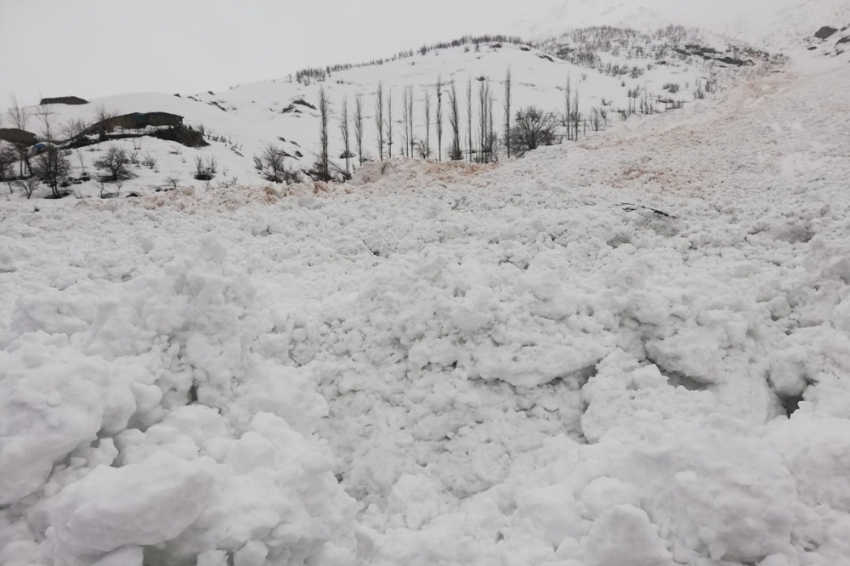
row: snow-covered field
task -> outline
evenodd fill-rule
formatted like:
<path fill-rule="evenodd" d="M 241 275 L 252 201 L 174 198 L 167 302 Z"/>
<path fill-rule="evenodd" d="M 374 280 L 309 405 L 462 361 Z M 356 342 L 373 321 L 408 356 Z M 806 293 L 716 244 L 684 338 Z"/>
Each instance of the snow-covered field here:
<path fill-rule="evenodd" d="M 442 164 L 401 159 L 364 166 L 350 185 L 187 189 L 129 199 L 0 202 L 0 565 L 119 566 L 404 565 L 698 566 L 850 565 L 850 102 L 850 67 L 814 62 L 755 79 L 676 113 L 629 121 L 577 144 L 550 147 L 499 165 Z"/>

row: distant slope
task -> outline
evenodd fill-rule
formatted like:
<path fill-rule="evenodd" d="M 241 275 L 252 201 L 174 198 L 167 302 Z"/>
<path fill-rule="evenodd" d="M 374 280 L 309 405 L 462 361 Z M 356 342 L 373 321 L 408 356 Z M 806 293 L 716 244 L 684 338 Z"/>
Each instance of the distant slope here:
<path fill-rule="evenodd" d="M 730 50 L 722 40 L 709 38 L 697 30 L 678 27 L 646 35 L 623 29 L 587 29 L 551 37 L 532 46 L 519 43 L 488 41 L 411 52 L 379 64 L 360 66 L 331 73 L 320 82 L 307 77 L 272 80 L 238 86 L 223 92 L 191 95 L 129 94 L 106 97 L 81 106 L 50 105 L 54 121 L 61 125 L 77 119 L 92 124 L 99 108 L 118 113 L 165 111 L 184 117 L 185 123 L 205 132 L 209 147 L 197 149 L 183 147 L 171 141 L 107 141 L 78 152 L 72 161 L 75 190 L 84 195 L 102 191 L 95 179 L 85 180 L 84 170 L 91 174 L 94 162 L 109 145 L 118 144 L 144 157 L 147 153 L 157 161 L 157 167 L 137 167 L 136 178 L 127 182 L 125 192 L 140 192 L 164 188 L 178 178 L 183 185 L 192 184 L 195 158 L 217 158 L 219 169 L 214 185 L 223 181 L 254 185 L 267 182 L 264 175 L 255 168 L 255 158 L 271 144 L 286 154 L 286 166 L 303 171 L 313 167 L 319 145 L 319 115 L 315 108 L 321 86 L 331 98 L 330 155 L 337 167 L 344 168 L 344 148 L 339 129 L 342 102 L 347 99 L 352 120 L 356 96 L 363 97 L 363 159 L 376 159 L 375 93 L 380 82 L 386 98 L 393 97 L 394 157 L 403 154 L 402 93 L 411 87 L 414 98 L 414 139 L 431 141 L 432 157 L 438 157 L 436 124 L 436 81 L 443 80 L 443 131 L 441 155 L 445 158 L 452 135 L 448 120 L 448 92 L 453 81 L 460 103 L 462 147 L 468 145 L 466 88 L 472 84 L 473 125 L 480 110 L 478 87 L 487 82 L 494 98 L 494 129 L 501 138 L 504 128 L 504 76 L 509 67 L 513 75 L 513 112 L 531 104 L 556 114 L 564 110 L 565 85 L 569 77 L 573 93 L 578 93 L 580 110 L 586 116 L 594 109 L 607 112 L 608 127 L 619 123 L 618 110 L 639 106 L 638 99 L 660 111 L 693 103 L 706 84 L 721 89 L 766 64 L 761 54 Z M 424 101 L 426 90 L 431 96 L 431 126 L 425 126 Z M 357 153 L 352 130 L 351 152 Z M 596 128 L 586 125 L 589 135 Z"/>
<path fill-rule="evenodd" d="M 672 24 L 694 26 L 772 49 L 790 50 L 800 46 L 800 41 L 825 25 L 850 25 L 850 3 L 840 0 L 692 0 L 685 2 L 678 0 L 548 0 L 541 3 L 518 27 L 518 32 L 534 36 L 549 35 L 565 29 L 593 25 L 627 26 L 645 31 Z"/>

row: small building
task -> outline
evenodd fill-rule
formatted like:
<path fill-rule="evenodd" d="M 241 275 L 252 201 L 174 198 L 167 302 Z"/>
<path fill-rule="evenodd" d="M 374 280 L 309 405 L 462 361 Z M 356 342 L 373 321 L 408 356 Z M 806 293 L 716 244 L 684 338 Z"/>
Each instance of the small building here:
<path fill-rule="evenodd" d="M 60 104 L 71 105 L 82 105 L 89 104 L 89 102 L 81 98 L 74 96 L 69 96 L 67 97 L 45 98 L 40 101 L 40 105 Z"/>
<path fill-rule="evenodd" d="M 5 128 L 7 129 L 0 128 L 0 140 L 20 146 L 28 147 L 36 143 L 37 139 L 36 134 L 21 129 L 13 128 Z"/>

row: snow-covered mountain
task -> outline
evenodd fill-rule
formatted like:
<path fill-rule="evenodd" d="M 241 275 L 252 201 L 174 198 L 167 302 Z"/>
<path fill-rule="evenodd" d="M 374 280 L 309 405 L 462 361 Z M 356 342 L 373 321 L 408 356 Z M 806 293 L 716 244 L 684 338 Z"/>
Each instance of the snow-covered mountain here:
<path fill-rule="evenodd" d="M 822 26 L 840 24 L 839 28 L 850 23 L 850 5 L 844 0 L 641 0 L 543 0 L 517 27 L 517 32 L 532 36 L 550 35 L 563 29 L 596 25 L 622 26 L 647 31 L 670 25 L 691 26 L 773 50 L 792 50 Z"/>
<path fill-rule="evenodd" d="M 165 112 L 183 117 L 184 123 L 204 133 L 209 146 L 195 149 L 154 138 L 121 139 L 136 132 L 119 130 L 102 139 L 93 134 L 88 146 L 76 150 L 72 160 L 73 191 L 82 196 L 99 194 L 93 163 L 110 147 L 119 146 L 154 166 L 136 166 L 133 177 L 121 187 L 125 194 L 140 194 L 169 186 L 194 184 L 195 158 L 216 158 L 218 168 L 214 183 L 262 184 L 268 176 L 256 169 L 255 160 L 271 143 L 286 155 L 287 166 L 299 171 L 313 168 L 319 148 L 320 119 L 316 107 L 321 86 L 330 97 L 332 110 L 330 146 L 332 160 L 342 169 L 344 148 L 338 127 L 342 103 L 347 98 L 352 121 L 356 96 L 362 96 L 364 116 L 363 159 L 376 159 L 375 92 L 382 83 L 388 108 L 390 96 L 394 101 L 395 155 L 402 154 L 402 98 L 405 88 L 413 89 L 414 137 L 418 140 L 430 139 L 432 157 L 437 158 L 436 82 L 442 79 L 443 133 L 441 156 L 447 156 L 451 134 L 448 122 L 448 93 L 452 82 L 460 100 L 463 146 L 467 147 L 467 87 L 473 85 L 473 123 L 480 112 L 479 87 L 486 83 L 494 97 L 496 135 L 503 135 L 504 76 L 509 68 L 513 76 L 513 112 L 531 104 L 550 112 L 564 113 L 564 93 L 569 79 L 573 95 L 578 94 L 584 130 L 598 129 L 586 123 L 593 109 L 604 112 L 603 129 L 620 123 L 619 111 L 631 107 L 640 114 L 649 103 L 653 112 L 674 110 L 727 88 L 744 77 L 767 70 L 780 61 L 766 53 L 745 50 L 694 29 L 674 28 L 642 34 L 625 29 L 586 29 L 541 39 L 532 46 L 512 38 L 500 39 L 469 38 L 447 45 L 408 52 L 379 63 L 313 70 L 303 75 L 243 85 L 222 92 L 178 95 L 149 93 L 110 96 L 81 105 L 49 104 L 52 120 L 59 125 L 80 121 L 91 125 L 103 111 L 114 114 Z M 431 101 L 430 127 L 426 133 L 424 99 L 427 94 Z M 31 107 L 31 123 L 38 132 L 37 107 Z M 352 133 L 352 154 L 356 151 Z"/>

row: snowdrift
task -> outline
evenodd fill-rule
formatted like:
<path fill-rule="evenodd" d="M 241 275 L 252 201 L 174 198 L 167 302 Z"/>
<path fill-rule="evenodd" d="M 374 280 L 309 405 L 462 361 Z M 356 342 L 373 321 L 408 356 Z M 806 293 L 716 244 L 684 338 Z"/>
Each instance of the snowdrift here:
<path fill-rule="evenodd" d="M 824 72 L 775 74 L 730 90 L 717 106 L 705 102 L 576 144 L 544 148 L 521 160 L 488 167 L 399 161 L 364 167 L 351 185 L 285 193 L 235 188 L 106 201 L 2 202 L 0 219 L 0 565 L 194 566 L 468 564 L 588 566 L 841 565 L 850 557 L 850 209 L 850 108 L 834 95 L 850 86 L 850 72 L 844 66 Z"/>

